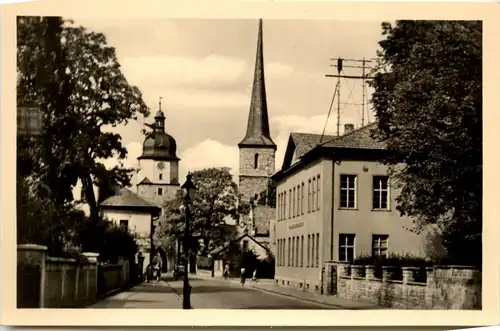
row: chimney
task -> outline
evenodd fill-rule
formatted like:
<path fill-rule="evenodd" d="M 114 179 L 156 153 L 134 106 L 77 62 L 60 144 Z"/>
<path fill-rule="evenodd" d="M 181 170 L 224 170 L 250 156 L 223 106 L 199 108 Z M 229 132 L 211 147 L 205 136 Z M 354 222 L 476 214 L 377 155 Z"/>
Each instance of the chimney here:
<path fill-rule="evenodd" d="M 345 124 L 344 127 L 344 134 L 347 134 L 354 130 L 354 124 L 348 123 L 350 124 Z"/>

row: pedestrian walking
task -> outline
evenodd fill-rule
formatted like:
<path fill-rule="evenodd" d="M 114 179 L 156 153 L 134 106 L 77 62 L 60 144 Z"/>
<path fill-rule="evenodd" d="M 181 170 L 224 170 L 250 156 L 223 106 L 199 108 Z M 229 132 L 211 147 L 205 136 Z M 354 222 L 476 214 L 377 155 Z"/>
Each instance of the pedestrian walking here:
<path fill-rule="evenodd" d="M 253 272 L 252 281 L 255 282 L 257 281 L 257 268 L 255 268 Z"/>
<path fill-rule="evenodd" d="M 240 271 L 241 273 L 241 286 L 244 286 L 245 282 L 245 272 L 246 270 L 243 266 Z"/>
<path fill-rule="evenodd" d="M 151 265 L 152 264 L 148 264 L 146 268 L 146 277 L 147 283 L 151 282 L 151 281 L 153 278 L 153 269 Z"/>
<path fill-rule="evenodd" d="M 227 263 L 224 268 L 223 276 L 225 280 L 226 279 L 229 277 L 229 266 Z"/>

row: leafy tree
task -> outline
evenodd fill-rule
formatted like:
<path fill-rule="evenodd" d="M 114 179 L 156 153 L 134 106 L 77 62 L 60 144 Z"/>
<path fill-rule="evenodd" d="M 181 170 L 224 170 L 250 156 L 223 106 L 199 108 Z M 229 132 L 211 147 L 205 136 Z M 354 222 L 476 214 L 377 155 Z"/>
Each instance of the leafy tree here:
<path fill-rule="evenodd" d="M 49 190 L 38 182 L 30 180 L 29 178 L 22 178 L 18 173 L 17 182 L 17 215 L 18 219 L 17 226 L 17 240 L 18 244 L 38 244 L 47 246 L 49 255 L 54 256 L 64 256 L 64 247 L 73 240 L 74 231 L 77 224 L 85 222 L 86 218 L 82 211 L 76 210 L 67 205 L 63 206 L 58 206 L 50 199 Z"/>
<path fill-rule="evenodd" d="M 105 131 L 108 127 L 124 124 L 140 115 L 148 116 L 149 112 L 137 87 L 130 86 L 122 73 L 113 47 L 108 46 L 104 34 L 92 32 L 56 17 L 43 18 L 22 17 L 18 18 L 18 104 L 35 104 L 40 106 L 43 116 L 43 132 L 39 139 L 19 139 L 20 154 L 18 158 L 22 175 L 32 175 L 45 183 L 50 190 L 50 195 L 58 206 L 73 201 L 71 190 L 80 178 L 86 187 L 86 198 L 90 206 L 92 219 L 98 220 L 98 205 L 91 185 L 111 186 L 117 184 L 125 187 L 130 184 L 131 169 L 126 169 L 118 166 L 108 171 L 100 161 L 117 155 L 120 159 L 126 157 L 127 152 L 122 144 L 120 135 Z"/>
<path fill-rule="evenodd" d="M 389 149 L 397 152 L 386 159 L 395 184 L 402 189 L 397 199 L 398 209 L 402 214 L 415 218 L 416 230 L 420 230 L 427 224 L 437 224 L 443 233 L 443 243 L 449 254 L 463 263 L 476 263 L 481 260 L 482 212 L 481 208 L 482 180 L 482 23 L 477 21 L 398 21 L 394 25 L 383 23 L 382 28 L 385 39 L 379 42 L 381 50 L 372 85 L 375 90 L 372 100 L 378 120 L 378 128 L 373 132 L 374 137 L 386 142 Z"/>
<path fill-rule="evenodd" d="M 190 224 L 193 235 L 203 241 L 204 253 L 208 252 L 236 236 L 236 227 L 225 222 L 228 217 L 238 219 L 238 196 L 237 186 L 234 182 L 228 168 L 207 168 L 192 173 L 192 180 L 197 189 L 196 195 L 190 206 Z M 181 211 L 184 204 L 182 191 L 180 189 L 178 193 L 173 199 L 166 201 L 164 208 L 164 217 L 160 217 L 155 223 L 155 231 L 153 237 L 155 245 L 159 245 L 166 250 L 173 250 L 178 239 L 183 236 L 185 220 L 185 213 Z M 197 242 L 193 242 L 192 248 L 197 249 Z"/>

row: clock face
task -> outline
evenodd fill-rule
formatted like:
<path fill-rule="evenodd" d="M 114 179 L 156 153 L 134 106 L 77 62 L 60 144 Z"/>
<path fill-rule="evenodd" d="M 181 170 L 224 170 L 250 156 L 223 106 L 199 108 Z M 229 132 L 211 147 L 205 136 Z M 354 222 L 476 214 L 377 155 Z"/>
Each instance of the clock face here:
<path fill-rule="evenodd" d="M 158 169 L 163 169 L 165 166 L 163 162 L 159 162 L 157 165 Z"/>

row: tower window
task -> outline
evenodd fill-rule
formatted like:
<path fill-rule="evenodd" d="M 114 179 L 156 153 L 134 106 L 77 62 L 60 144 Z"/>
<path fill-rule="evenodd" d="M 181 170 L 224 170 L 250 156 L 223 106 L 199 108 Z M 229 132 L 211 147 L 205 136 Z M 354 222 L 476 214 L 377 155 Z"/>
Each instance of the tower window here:
<path fill-rule="evenodd" d="M 162 180 L 163 179 L 163 175 L 161 174 L 159 174 L 159 180 Z"/>
<path fill-rule="evenodd" d="M 258 167 L 259 159 L 259 155 L 257 152 L 254 157 L 254 169 L 257 169 Z"/>
<path fill-rule="evenodd" d="M 159 196 L 163 195 L 163 189 L 162 188 L 158 188 L 158 195 L 161 195 Z"/>

